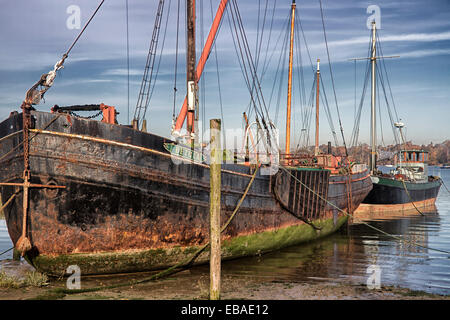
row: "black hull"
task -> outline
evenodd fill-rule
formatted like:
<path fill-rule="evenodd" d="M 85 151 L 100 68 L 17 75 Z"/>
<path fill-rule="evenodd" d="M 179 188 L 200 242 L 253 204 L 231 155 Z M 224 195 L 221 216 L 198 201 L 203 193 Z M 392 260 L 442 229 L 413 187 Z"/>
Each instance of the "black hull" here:
<path fill-rule="evenodd" d="M 27 232 L 33 247 L 26 257 L 39 269 L 49 273 L 62 274 L 70 263 L 82 265 L 82 274 L 143 271 L 162 268 L 180 261 L 195 248 L 208 242 L 209 200 L 209 166 L 202 164 L 175 164 L 163 144 L 171 141 L 154 135 L 133 130 L 126 127 L 62 115 L 54 122 L 56 114 L 33 112 L 33 127 L 31 131 L 30 156 L 31 183 L 62 185 L 66 189 L 30 189 L 30 197 Z M 236 217 L 223 234 L 223 240 L 229 242 L 225 256 L 231 258 L 268 251 L 326 235 L 337 230 L 347 217 L 328 204 L 317 211 L 304 211 L 305 219 L 299 219 L 279 202 L 274 194 L 274 177 L 263 175 L 259 172 Z M 18 113 L 0 124 L 0 181 L 5 182 L 22 182 L 23 165 L 22 134 L 22 116 Z M 238 203 L 254 172 L 254 168 L 236 164 L 225 164 L 222 168 L 222 221 L 226 221 Z M 349 203 L 348 175 L 331 175 L 328 182 L 327 199 L 339 208 L 347 210 Z M 16 244 L 22 232 L 22 193 L 19 192 L 11 205 L 6 208 L 5 215 L 11 240 Z M 351 174 L 351 208 L 355 209 L 372 188 L 367 171 Z M 3 186 L 2 198 L 6 200 L 19 188 Z M 323 226 L 322 230 L 316 230 L 306 223 L 311 217 L 313 222 Z M 314 208 L 318 199 L 311 198 L 309 207 Z M 318 177 L 314 172 L 309 174 L 311 179 Z M 295 192 L 303 192 L 297 188 Z"/>
<path fill-rule="evenodd" d="M 375 177 L 372 179 L 373 183 L 373 188 L 363 201 L 364 204 L 383 205 L 387 205 L 404 204 L 414 202 L 422 202 L 435 199 L 438 195 L 441 184 L 440 180 L 435 180 L 419 183 L 414 183 L 405 181 L 404 183 L 400 180 L 381 177 Z"/>

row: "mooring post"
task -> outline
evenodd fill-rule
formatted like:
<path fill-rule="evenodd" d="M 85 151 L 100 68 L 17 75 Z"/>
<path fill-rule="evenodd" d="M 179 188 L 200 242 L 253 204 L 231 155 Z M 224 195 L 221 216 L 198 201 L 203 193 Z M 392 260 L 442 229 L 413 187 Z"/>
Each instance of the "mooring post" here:
<path fill-rule="evenodd" d="M 221 193 L 221 164 L 223 153 L 221 146 L 221 119 L 210 119 L 210 145 L 211 149 L 210 166 L 210 300 L 220 300 L 221 269 L 221 253 L 220 230 Z"/>

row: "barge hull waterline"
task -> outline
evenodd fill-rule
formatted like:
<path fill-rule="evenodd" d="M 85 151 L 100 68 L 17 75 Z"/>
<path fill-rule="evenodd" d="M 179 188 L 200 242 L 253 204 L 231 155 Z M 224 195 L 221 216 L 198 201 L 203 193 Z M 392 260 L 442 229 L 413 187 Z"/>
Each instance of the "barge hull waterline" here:
<path fill-rule="evenodd" d="M 361 203 L 357 209 L 354 213 L 356 215 L 360 214 L 373 213 L 389 212 L 400 211 L 410 211 L 420 209 L 425 209 L 423 210 L 432 209 L 436 209 L 435 204 L 436 198 L 433 198 L 424 200 L 406 203 L 394 204 L 373 204 Z"/>
<path fill-rule="evenodd" d="M 201 246 L 178 247 L 142 250 L 132 250 L 121 252 L 110 252 L 66 254 L 56 256 L 40 255 L 32 258 L 29 262 L 37 269 L 50 275 L 57 276 L 64 276 L 68 266 L 73 265 L 79 266 L 82 275 L 126 273 L 161 270 L 168 268 L 190 259 Z M 276 230 L 240 236 L 222 241 L 222 260 L 229 260 L 244 257 L 259 255 L 283 248 L 315 240 L 329 235 L 338 230 L 348 220 L 347 216 L 342 216 L 334 220 L 333 218 L 315 222 L 315 226 L 322 229 L 317 230 L 306 224 L 300 224 Z M 206 264 L 209 260 L 209 250 L 207 249 L 194 260 L 192 265 Z"/>

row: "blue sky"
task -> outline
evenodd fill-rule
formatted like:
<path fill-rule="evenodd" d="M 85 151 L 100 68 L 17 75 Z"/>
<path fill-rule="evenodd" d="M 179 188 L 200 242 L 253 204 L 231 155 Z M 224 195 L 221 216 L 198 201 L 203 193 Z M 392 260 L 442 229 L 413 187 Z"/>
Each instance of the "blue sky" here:
<path fill-rule="evenodd" d="M 385 60 L 399 117 L 407 124 L 407 139 L 417 143 L 440 142 L 450 137 L 450 0 L 363 1 L 345 0 L 340 1 L 322 0 L 337 97 L 347 144 L 353 128 L 355 101 L 355 65 L 347 59 L 366 56 L 370 32 L 366 26 L 368 5 L 379 5 L 381 21 L 380 35 L 385 55 L 400 55 L 401 58 Z M 80 6 L 82 27 L 99 2 L 90 0 L 60 0 L 14 1 L 0 0 L 1 9 L 0 16 L 0 119 L 7 117 L 12 110 L 18 110 L 26 92 L 39 78 L 41 74 L 48 72 L 70 45 L 80 30 L 67 28 L 67 8 L 72 5 Z M 119 123 L 127 123 L 128 113 L 125 0 L 107 0 L 69 56 L 53 87 L 47 92 L 45 101 L 36 109 L 46 111 L 55 104 L 62 105 L 104 103 L 116 106 L 120 112 Z M 226 16 L 216 42 L 225 127 L 238 129 L 242 124 L 242 115 L 250 100 L 237 59 Z M 170 16 L 158 80 L 147 114 L 148 130 L 169 137 L 172 120 L 177 0 L 166 0 L 166 12 L 170 3 Z M 136 103 L 154 23 L 157 1 L 129 0 L 130 64 L 130 90 L 129 111 L 132 118 Z M 313 61 L 320 57 L 322 74 L 336 130 L 339 130 L 331 83 L 318 0 L 297 1 L 298 12 Z M 268 57 L 275 52 L 262 83 L 263 94 L 268 102 L 273 83 L 276 67 L 279 60 L 280 48 L 275 46 L 289 13 L 291 0 L 277 0 Z M 204 73 L 204 82 L 200 82 L 202 98 L 202 119 L 221 117 L 215 55 L 211 54 Z M 267 0 L 239 0 L 239 6 L 251 48 L 256 48 L 258 9 L 262 15 Z M 206 38 L 211 22 L 211 9 L 215 13 L 219 0 L 203 1 L 197 0 L 198 22 L 197 26 L 198 48 L 201 42 L 200 6 L 203 6 L 204 25 L 203 34 Z M 182 30 L 180 42 L 176 111 L 180 109 L 185 88 L 184 35 Z M 360 141 L 369 142 L 369 97 L 367 96 L 361 121 Z M 305 91 L 309 93 L 313 78 L 303 42 L 300 47 L 304 57 Z M 294 98 L 293 135 L 297 137 L 301 128 L 299 99 Z M 320 143 L 332 141 L 327 120 L 322 110 L 321 118 Z M 393 141 L 386 111 L 382 109 L 384 142 L 389 145 Z M 359 102 L 363 82 L 364 62 L 357 62 L 357 98 Z M 268 40 L 274 0 L 269 0 L 263 48 Z M 285 125 L 285 102 L 280 107 L 277 125 L 282 133 Z M 275 104 L 270 104 L 271 116 L 275 117 Z M 164 15 L 161 37 L 165 29 Z M 279 141 L 285 141 L 283 133 Z M 183 24 L 184 12 L 180 18 Z"/>

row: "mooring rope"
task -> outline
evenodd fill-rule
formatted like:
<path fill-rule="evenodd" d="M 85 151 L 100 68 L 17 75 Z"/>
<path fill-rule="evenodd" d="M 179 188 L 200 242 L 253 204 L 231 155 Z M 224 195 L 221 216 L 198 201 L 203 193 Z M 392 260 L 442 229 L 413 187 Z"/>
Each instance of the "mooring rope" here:
<path fill-rule="evenodd" d="M 444 182 L 444 181 L 442 178 L 440 179 L 442 184 L 445 188 L 450 195 L 450 190 L 449 190 Z"/>
<path fill-rule="evenodd" d="M 394 235 L 388 233 L 380 229 L 375 227 L 370 224 L 363 221 L 360 222 L 374 230 L 379 232 L 385 235 L 400 241 L 423 248 L 430 250 L 448 254 L 450 255 L 450 252 L 448 251 L 443 250 L 421 245 L 415 242 L 406 240 Z M 314 193 L 321 199 L 334 208 L 348 216 L 354 219 L 354 215 L 346 212 L 320 195 L 316 193 L 310 188 L 302 182 L 289 172 L 289 170 L 283 166 L 280 165 L 280 169 L 281 168 L 287 172 L 303 186 L 309 190 Z"/>
<path fill-rule="evenodd" d="M 4 209 L 9 205 L 19 192 L 15 192 L 17 193 L 14 193 L 0 209 L 0 213 L 3 212 Z"/>
<path fill-rule="evenodd" d="M 0 252 L 0 256 L 9 252 L 10 251 L 14 249 L 14 247 L 11 247 L 11 248 L 1 253 Z"/>
<path fill-rule="evenodd" d="M 407 195 L 408 195 L 409 198 L 411 203 L 418 212 L 420 214 L 423 216 L 425 215 L 418 209 L 414 203 L 412 198 L 407 188 L 405 181 L 403 179 L 401 180 Z"/>
<path fill-rule="evenodd" d="M 53 290 L 53 292 L 63 294 L 74 294 L 94 292 L 105 290 L 113 289 L 126 286 L 130 286 L 145 283 L 152 281 L 157 280 L 166 276 L 174 274 L 184 270 L 190 267 L 202 252 L 209 246 L 209 242 L 198 249 L 192 256 L 173 266 L 156 274 L 144 279 L 131 281 L 108 286 L 103 286 L 84 289 L 70 289 L 60 288 Z M 241 198 L 230 217 L 221 229 L 221 233 L 226 229 L 234 218 L 247 195 L 255 179 L 260 166 L 259 161 L 249 183 L 248 184 L 246 189 Z"/>

